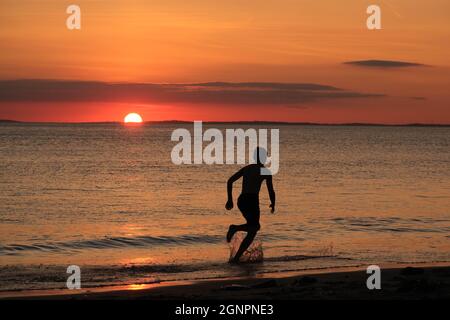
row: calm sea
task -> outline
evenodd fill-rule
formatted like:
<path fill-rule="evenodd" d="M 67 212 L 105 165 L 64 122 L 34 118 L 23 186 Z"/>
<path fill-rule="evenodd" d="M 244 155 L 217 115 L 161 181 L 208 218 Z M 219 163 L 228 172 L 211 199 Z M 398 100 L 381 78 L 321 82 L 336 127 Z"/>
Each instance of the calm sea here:
<path fill-rule="evenodd" d="M 252 275 L 273 272 L 397 262 L 450 262 L 450 127 L 301 126 L 283 125 L 272 127 L 280 129 L 280 172 L 273 178 L 277 197 L 277 213 L 270 215 L 267 191 L 264 185 L 261 192 L 262 228 L 257 241 L 263 246 L 264 262 L 235 266 L 227 265 L 230 249 L 224 238 L 229 224 L 244 222 L 238 210 L 226 211 L 226 180 L 241 166 L 235 165 L 173 165 L 170 156 L 174 144 L 170 139 L 172 131 L 180 126 L 192 129 L 192 125 L 150 125 L 127 127 L 117 124 L 0 124 L 0 290 L 64 288 L 67 277 L 66 269 L 70 264 L 82 267 L 82 287 L 187 279 L 197 279 Z M 236 198 L 241 185 L 237 183 L 233 192 Z"/>

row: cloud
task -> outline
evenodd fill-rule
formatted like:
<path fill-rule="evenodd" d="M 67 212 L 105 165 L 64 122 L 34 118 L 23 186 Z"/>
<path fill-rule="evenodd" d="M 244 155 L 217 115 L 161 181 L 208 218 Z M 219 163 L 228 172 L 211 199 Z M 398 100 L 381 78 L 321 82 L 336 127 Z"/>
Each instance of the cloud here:
<path fill-rule="evenodd" d="M 418 96 L 413 96 L 415 97 L 410 97 L 410 99 L 415 100 L 423 101 L 428 99 L 426 97 Z"/>
<path fill-rule="evenodd" d="M 384 95 L 357 92 L 345 90 L 331 86 L 311 83 L 248 82 L 244 83 L 214 82 L 182 84 L 121 83 L 113 83 L 86 81 L 38 80 L 0 80 L 0 102 L 36 101 L 45 102 L 119 102 L 155 104 L 162 103 L 227 104 L 254 105 L 294 105 L 326 99 L 345 99 L 379 97 Z"/>
<path fill-rule="evenodd" d="M 425 66 L 424 64 L 401 61 L 381 60 L 362 60 L 360 61 L 352 61 L 344 62 L 344 64 L 346 64 L 365 67 L 386 68 L 397 68 L 414 67 L 418 67 Z"/>

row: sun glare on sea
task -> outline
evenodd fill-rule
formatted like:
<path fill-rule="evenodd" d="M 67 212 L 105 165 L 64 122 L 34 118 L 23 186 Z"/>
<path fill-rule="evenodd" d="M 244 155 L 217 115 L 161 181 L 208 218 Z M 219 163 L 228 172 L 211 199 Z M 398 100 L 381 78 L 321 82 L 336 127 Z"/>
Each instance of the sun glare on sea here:
<path fill-rule="evenodd" d="M 143 121 L 142 117 L 139 114 L 135 113 L 130 113 L 124 117 L 124 123 L 129 124 L 138 123 L 142 123 Z"/>

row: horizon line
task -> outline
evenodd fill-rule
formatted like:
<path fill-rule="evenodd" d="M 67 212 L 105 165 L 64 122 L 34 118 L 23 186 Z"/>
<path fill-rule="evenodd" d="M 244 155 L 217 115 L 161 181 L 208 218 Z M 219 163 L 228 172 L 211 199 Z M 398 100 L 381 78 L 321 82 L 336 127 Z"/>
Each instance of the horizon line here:
<path fill-rule="evenodd" d="M 275 121 L 253 120 L 236 120 L 234 121 L 202 121 L 202 123 L 213 124 L 269 124 L 292 125 L 330 126 L 403 126 L 408 127 L 406 126 L 450 127 L 450 123 L 408 123 L 376 123 L 354 122 L 331 123 L 309 122 L 304 122 L 296 121 L 292 122 L 288 121 Z M 27 121 L 4 119 L 0 119 L 0 123 L 14 123 L 37 124 L 117 124 L 124 125 L 123 121 L 82 121 L 76 122 L 54 121 Z M 199 120 L 156 120 L 154 121 L 143 121 L 142 124 L 169 124 L 184 123 L 189 124 Z"/>

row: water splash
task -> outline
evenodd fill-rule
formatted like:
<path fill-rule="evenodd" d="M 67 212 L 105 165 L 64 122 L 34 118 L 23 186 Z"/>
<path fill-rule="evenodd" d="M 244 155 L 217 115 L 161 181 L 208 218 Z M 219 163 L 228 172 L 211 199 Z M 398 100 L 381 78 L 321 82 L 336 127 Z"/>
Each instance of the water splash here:
<path fill-rule="evenodd" d="M 333 243 L 331 243 L 326 246 L 318 249 L 317 252 L 319 257 L 330 257 L 335 256 L 334 253 L 334 247 Z"/>
<path fill-rule="evenodd" d="M 258 263 L 263 261 L 264 259 L 262 240 L 257 235 L 254 240 L 249 247 L 240 258 L 240 262 L 247 263 Z M 237 232 L 232 239 L 230 243 L 230 261 L 234 257 L 238 250 L 242 242 L 246 235 L 246 232 Z"/>

